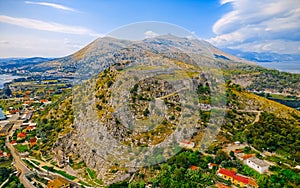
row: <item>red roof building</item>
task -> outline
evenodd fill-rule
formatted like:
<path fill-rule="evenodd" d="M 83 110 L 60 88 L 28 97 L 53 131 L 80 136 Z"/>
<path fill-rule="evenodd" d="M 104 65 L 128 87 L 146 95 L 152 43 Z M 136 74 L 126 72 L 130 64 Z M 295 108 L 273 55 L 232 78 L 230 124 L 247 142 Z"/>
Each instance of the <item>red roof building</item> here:
<path fill-rule="evenodd" d="M 235 148 L 234 153 L 242 153 L 244 151 L 240 149 L 236 149 Z"/>
<path fill-rule="evenodd" d="M 234 171 L 222 168 L 218 171 L 218 175 L 222 177 L 224 179 L 231 181 L 233 184 L 238 185 L 242 187 L 247 187 L 249 184 L 251 187 L 258 188 L 258 184 L 257 186 L 256 181 L 244 176 L 238 174 Z"/>
<path fill-rule="evenodd" d="M 9 113 L 12 115 L 18 113 L 20 113 L 20 110 L 9 110 Z"/>
<path fill-rule="evenodd" d="M 47 99 L 43 99 L 39 101 L 41 102 L 39 103 L 44 103 L 49 101 Z"/>
<path fill-rule="evenodd" d="M 218 167 L 218 165 L 213 163 L 208 163 L 208 168 L 211 169 L 214 167 Z"/>
<path fill-rule="evenodd" d="M 249 181 L 248 178 L 238 175 L 234 175 L 234 177 L 233 175 L 234 181 L 241 182 L 245 184 L 248 184 Z"/>
<path fill-rule="evenodd" d="M 25 138 L 26 137 L 26 133 L 22 132 L 18 134 L 17 137 L 20 138 Z"/>
<path fill-rule="evenodd" d="M 25 129 L 28 131 L 32 131 L 31 130 L 35 129 L 35 126 L 29 126 Z"/>
<path fill-rule="evenodd" d="M 229 177 L 232 177 L 237 174 L 235 173 L 237 172 L 223 168 L 220 168 L 219 172 L 218 170 L 218 173 Z"/>
<path fill-rule="evenodd" d="M 254 154 L 246 154 L 242 157 L 244 161 L 245 160 L 246 160 L 254 156 L 252 155 Z"/>
<path fill-rule="evenodd" d="M 193 165 L 189 168 L 192 170 L 197 170 L 198 168 L 198 167 Z"/>
<path fill-rule="evenodd" d="M 37 138 L 33 137 L 35 138 L 30 138 L 30 147 L 34 146 L 35 145 L 36 145 Z"/>
<path fill-rule="evenodd" d="M 11 143 L 13 145 L 17 145 L 17 142 L 14 140 L 12 140 Z"/>

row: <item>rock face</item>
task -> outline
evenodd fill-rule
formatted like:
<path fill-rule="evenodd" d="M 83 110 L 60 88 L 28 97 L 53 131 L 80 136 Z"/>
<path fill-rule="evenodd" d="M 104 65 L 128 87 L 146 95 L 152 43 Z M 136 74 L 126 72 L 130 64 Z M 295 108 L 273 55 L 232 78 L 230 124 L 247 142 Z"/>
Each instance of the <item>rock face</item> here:
<path fill-rule="evenodd" d="M 87 145 L 87 143 L 82 142 L 82 141 L 79 136 L 74 130 L 64 137 L 60 138 L 57 142 L 54 147 L 55 149 L 53 150 L 58 150 L 62 151 L 61 149 L 63 148 L 63 153 L 66 155 L 79 156 L 79 158 L 85 162 L 89 168 L 96 170 L 97 174 L 97 179 L 102 179 L 104 184 L 105 185 L 106 185 L 122 181 L 130 177 L 131 173 L 133 173 L 137 170 L 135 169 L 129 173 L 127 170 L 120 170 L 116 173 L 111 173 L 111 171 L 113 164 L 104 159 L 100 156 L 92 149 Z M 64 165 L 68 165 L 69 164 L 64 163 Z"/>
<path fill-rule="evenodd" d="M 125 41 L 108 38 L 99 39 L 85 48 L 61 61 L 61 67 L 75 67 L 75 74 L 78 78 L 78 86 L 74 87 L 73 93 L 74 123 L 74 130 L 58 140 L 54 147 L 58 150 L 63 150 L 62 156 L 77 156 L 86 163 L 88 167 L 97 171 L 98 178 L 103 180 L 104 184 L 109 184 L 123 180 L 127 178 L 136 171 L 136 166 L 161 162 L 171 156 L 174 149 L 178 145 L 177 141 L 186 139 L 196 125 L 199 121 L 199 111 L 200 107 L 197 103 L 198 99 L 196 92 L 199 84 L 208 85 L 214 81 L 216 88 L 209 88 L 215 92 L 219 89 L 217 82 L 222 82 L 222 77 L 213 78 L 214 72 L 202 71 L 205 66 L 214 67 L 214 70 L 226 60 L 220 60 L 216 63 L 212 52 L 217 53 L 221 52 L 212 46 L 202 41 L 169 36 L 151 39 L 147 39 L 141 42 Z M 156 158 L 146 157 L 158 151 Z M 165 137 L 170 137 L 168 141 L 164 143 Z M 147 152 L 141 146 L 150 148 Z M 228 59 L 233 59 L 228 54 Z"/>

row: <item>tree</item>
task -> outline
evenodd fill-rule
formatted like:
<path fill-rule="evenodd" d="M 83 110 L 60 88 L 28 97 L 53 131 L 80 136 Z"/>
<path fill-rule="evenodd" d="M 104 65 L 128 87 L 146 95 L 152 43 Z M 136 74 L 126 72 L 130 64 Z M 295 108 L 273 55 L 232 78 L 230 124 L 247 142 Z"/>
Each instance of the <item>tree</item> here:
<path fill-rule="evenodd" d="M 222 150 L 218 150 L 216 154 L 215 160 L 217 164 L 220 164 L 222 161 L 230 159 L 229 158 L 227 154 L 227 153 Z"/>

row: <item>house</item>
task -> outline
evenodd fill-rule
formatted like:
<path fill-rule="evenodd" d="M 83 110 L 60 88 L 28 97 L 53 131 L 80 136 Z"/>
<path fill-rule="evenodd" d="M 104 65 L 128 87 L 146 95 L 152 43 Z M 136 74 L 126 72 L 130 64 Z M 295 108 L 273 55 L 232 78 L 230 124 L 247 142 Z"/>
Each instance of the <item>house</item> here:
<path fill-rule="evenodd" d="M 23 123 L 22 122 L 21 127 L 29 126 L 29 125 L 28 121 L 27 123 Z"/>
<path fill-rule="evenodd" d="M 186 141 L 181 141 L 180 143 L 179 141 L 179 146 L 185 148 L 191 149 L 195 147 L 195 143 L 194 142 Z"/>
<path fill-rule="evenodd" d="M 234 171 L 222 168 L 217 172 L 217 175 L 221 177 L 226 180 L 231 181 L 232 183 L 241 187 L 256 188 L 258 188 L 256 181 L 248 177 L 238 174 Z"/>
<path fill-rule="evenodd" d="M 26 133 L 22 132 L 20 133 L 18 133 L 17 137 L 20 138 L 25 138 L 26 137 Z"/>
<path fill-rule="evenodd" d="M 26 129 L 26 131 L 31 131 L 35 129 L 37 127 L 33 126 L 28 126 Z"/>
<path fill-rule="evenodd" d="M 48 182 L 48 186 L 46 187 L 51 188 L 67 188 L 71 187 L 70 182 L 63 178 L 59 176 L 58 176 L 53 180 L 49 180 Z"/>
<path fill-rule="evenodd" d="M 30 122 L 29 126 L 33 126 L 36 127 L 37 123 L 32 123 Z"/>
<path fill-rule="evenodd" d="M 213 167 L 218 167 L 218 165 L 213 163 L 208 163 L 208 167 L 209 169 L 213 169 Z"/>
<path fill-rule="evenodd" d="M 32 147 L 38 143 L 36 143 L 37 139 L 38 138 L 33 137 L 35 138 L 30 138 L 30 147 Z"/>
<path fill-rule="evenodd" d="M 222 179 L 228 180 L 232 182 L 233 182 L 233 176 L 237 173 L 234 171 L 223 168 L 220 168 L 218 172 L 217 173 L 218 176 L 224 178 Z"/>
<path fill-rule="evenodd" d="M 148 183 L 145 185 L 145 188 L 152 188 L 152 184 Z"/>
<path fill-rule="evenodd" d="M 246 161 L 246 164 L 251 168 L 262 174 L 263 173 L 267 170 L 268 170 L 268 169 L 270 165 L 264 161 L 255 157 L 250 157 L 252 158 L 248 158 Z"/>
<path fill-rule="evenodd" d="M 236 149 L 232 152 L 237 153 L 242 153 L 244 151 L 240 149 Z"/>
<path fill-rule="evenodd" d="M 20 112 L 20 110 L 12 109 L 14 110 L 9 110 L 9 114 L 13 115 L 14 114 L 19 114 Z"/>
<path fill-rule="evenodd" d="M 29 112 L 25 112 L 25 113 L 21 118 L 22 120 L 26 120 L 24 119 L 29 120 L 30 120 L 32 116 L 32 112 L 31 111 Z"/>
<path fill-rule="evenodd" d="M 246 155 L 242 156 L 243 161 L 247 160 L 248 159 L 253 157 L 253 154 L 244 154 Z"/>
<path fill-rule="evenodd" d="M 193 170 L 197 170 L 199 168 L 197 166 L 193 165 L 189 167 L 191 168 L 189 169 Z"/>
<path fill-rule="evenodd" d="M 17 143 L 15 140 L 14 140 L 12 140 L 11 143 L 13 146 L 18 144 Z"/>

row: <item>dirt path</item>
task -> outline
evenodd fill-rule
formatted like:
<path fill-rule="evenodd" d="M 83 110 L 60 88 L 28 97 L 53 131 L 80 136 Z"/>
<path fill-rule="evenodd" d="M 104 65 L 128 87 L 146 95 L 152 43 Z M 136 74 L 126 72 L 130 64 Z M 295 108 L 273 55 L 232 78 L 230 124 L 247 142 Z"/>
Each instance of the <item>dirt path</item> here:
<path fill-rule="evenodd" d="M 236 110 L 239 112 L 246 112 L 257 113 L 257 114 L 254 121 L 253 120 L 252 124 L 256 123 L 260 120 L 260 116 L 262 111 L 252 110 Z"/>

